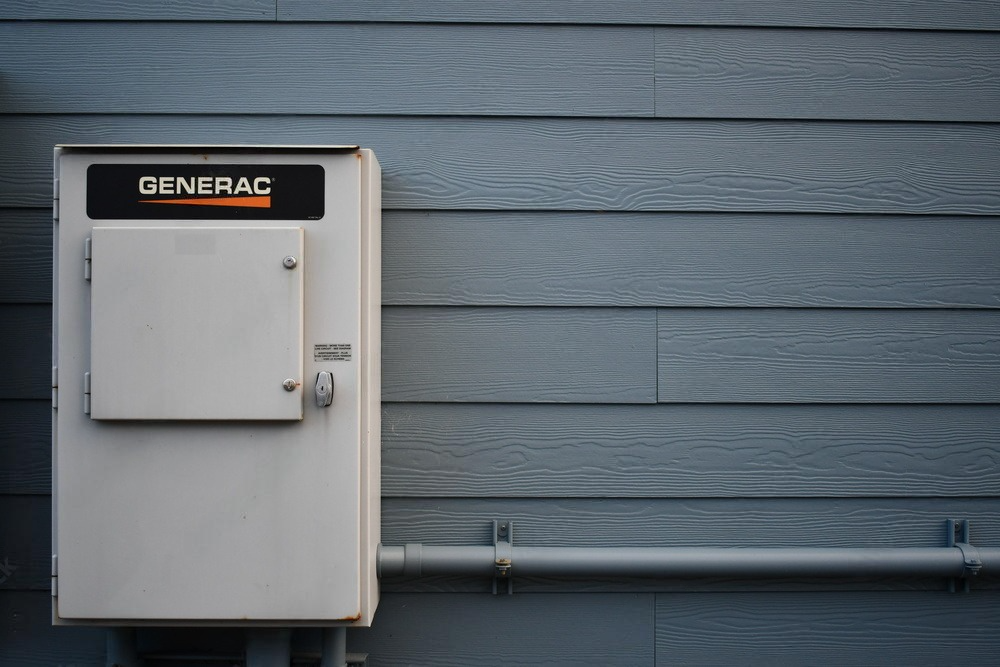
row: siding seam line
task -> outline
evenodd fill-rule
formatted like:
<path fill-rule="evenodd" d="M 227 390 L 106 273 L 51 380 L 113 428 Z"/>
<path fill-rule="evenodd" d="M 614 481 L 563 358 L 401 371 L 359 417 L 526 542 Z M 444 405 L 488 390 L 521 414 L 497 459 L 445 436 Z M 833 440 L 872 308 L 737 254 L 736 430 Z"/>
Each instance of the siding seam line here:
<path fill-rule="evenodd" d="M 652 33 L 652 86 L 652 117 L 656 119 L 657 115 L 656 105 L 657 99 L 656 82 L 656 47 L 659 28 L 653 26 Z"/>
<path fill-rule="evenodd" d="M 654 364 L 655 380 L 654 385 L 655 387 L 654 404 L 659 404 L 659 377 L 660 373 L 659 366 L 659 352 L 658 348 L 659 342 L 659 313 L 661 308 L 657 307 L 653 309 L 655 314 L 654 319 Z"/>

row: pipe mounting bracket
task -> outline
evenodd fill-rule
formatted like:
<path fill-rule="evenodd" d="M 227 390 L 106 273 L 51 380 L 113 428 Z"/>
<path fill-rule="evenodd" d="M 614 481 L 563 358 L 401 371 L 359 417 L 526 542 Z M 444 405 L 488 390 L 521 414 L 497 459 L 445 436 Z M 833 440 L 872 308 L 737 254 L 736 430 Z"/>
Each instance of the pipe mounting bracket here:
<path fill-rule="evenodd" d="M 947 538 L 948 546 L 958 548 L 961 552 L 964 563 L 964 568 L 960 577 L 950 580 L 948 586 L 949 592 L 956 592 L 958 582 L 961 581 L 962 589 L 965 593 L 970 592 L 970 578 L 978 575 L 984 565 L 978 549 L 970 544 L 970 522 L 965 519 L 959 520 L 947 519 Z"/>
<path fill-rule="evenodd" d="M 962 575 L 962 578 L 977 576 L 982 568 L 982 561 L 979 555 L 979 551 L 975 547 L 967 543 L 959 542 L 954 545 L 960 549 L 963 555 L 965 568 Z"/>
<path fill-rule="evenodd" d="M 498 595 L 498 582 L 506 580 L 507 594 L 512 594 L 512 557 L 513 523 L 508 520 L 493 520 L 493 526 L 495 557 L 494 562 L 495 567 L 492 588 L 493 595 Z"/>

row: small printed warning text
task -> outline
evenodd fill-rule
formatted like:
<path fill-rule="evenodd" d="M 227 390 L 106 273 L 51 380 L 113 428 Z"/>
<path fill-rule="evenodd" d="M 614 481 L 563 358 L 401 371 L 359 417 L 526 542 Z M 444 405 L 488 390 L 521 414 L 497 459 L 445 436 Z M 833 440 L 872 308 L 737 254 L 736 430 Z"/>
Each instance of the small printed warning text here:
<path fill-rule="evenodd" d="M 314 361 L 318 362 L 341 361 L 350 361 L 352 352 L 351 349 L 351 344 L 314 344 Z"/>

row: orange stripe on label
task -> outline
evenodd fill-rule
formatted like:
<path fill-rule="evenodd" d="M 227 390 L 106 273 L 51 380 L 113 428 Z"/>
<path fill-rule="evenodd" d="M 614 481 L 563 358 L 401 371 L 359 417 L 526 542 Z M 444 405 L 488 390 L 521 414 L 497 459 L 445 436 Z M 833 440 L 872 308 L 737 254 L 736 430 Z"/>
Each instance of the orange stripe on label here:
<path fill-rule="evenodd" d="M 139 203 L 196 205 L 207 206 L 244 207 L 259 208 L 271 208 L 271 196 L 247 196 L 245 197 L 222 197 L 200 198 L 174 199 L 146 200 L 139 200 Z"/>

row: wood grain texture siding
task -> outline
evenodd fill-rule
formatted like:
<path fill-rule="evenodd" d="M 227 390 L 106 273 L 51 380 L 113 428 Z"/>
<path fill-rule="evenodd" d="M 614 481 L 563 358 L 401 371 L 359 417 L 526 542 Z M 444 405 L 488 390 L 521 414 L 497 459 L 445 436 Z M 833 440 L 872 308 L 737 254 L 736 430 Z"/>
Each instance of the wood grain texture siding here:
<path fill-rule="evenodd" d="M 860 30 L 830 30 L 663 28 L 656 30 L 656 113 L 657 117 L 878 119 L 897 120 L 1000 121 L 1000 41 L 994 33 L 934 33 Z"/>
<path fill-rule="evenodd" d="M 664 402 L 806 402 L 990 403 L 1000 401 L 1000 311 L 872 311 L 729 309 L 707 310 L 663 309 L 658 312 L 659 401 Z"/>
<path fill-rule="evenodd" d="M 495 667 L 550 665 L 626 665 L 641 667 L 653 665 L 653 595 L 558 595 L 445 595 L 423 596 L 394 594 L 383 596 L 379 608 L 379 620 L 369 629 L 352 629 L 348 636 L 348 650 L 370 654 L 369 664 L 450 667 L 482 666 Z M 516 641 L 503 641 L 502 637 L 516 638 Z"/>
<path fill-rule="evenodd" d="M 994 595 L 967 596 L 941 593 L 847 593 L 799 594 L 765 593 L 734 595 L 660 595 L 656 601 L 656 665 L 718 665 L 722 664 L 810 666 L 832 662 L 841 665 L 939 665 L 953 663 L 955 654 L 974 662 L 996 662 L 996 634 L 990 630 L 1000 625 L 1000 608 Z"/>
<path fill-rule="evenodd" d="M 260 143 L 356 143 L 375 149 L 383 169 L 383 208 L 394 209 L 577 210 L 643 210 L 961 214 L 1000 214 L 1000 125 L 956 124 L 825 122 L 675 121 L 647 119 L 574 119 L 398 118 L 282 116 L 194 116 L 10 115 L 0 127 L 0 206 L 49 206 L 51 194 L 51 147 L 58 143 Z"/>
<path fill-rule="evenodd" d="M 45 591 L 0 591 L 0 617 L 5 620 L 0 626 L 0 665 L 7 667 L 104 667 L 107 636 L 106 629 L 97 627 L 54 627 L 51 622 L 51 595 Z"/>
<path fill-rule="evenodd" d="M 906 0 L 889 3 L 874 3 L 863 0 L 820 0 L 809 2 L 798 0 L 757 0 L 734 2 L 723 0 L 674 0 L 668 3 L 637 0 L 556 0 L 545 2 L 533 0 L 509 0 L 505 2 L 471 3 L 464 0 L 430 0 L 416 4 L 405 0 L 384 0 L 374 3 L 363 0 L 281 0 L 278 9 L 279 20 L 349 21 L 566 23 L 688 24 L 704 25 L 893 28 L 944 30 L 1000 30 L 1000 11 L 994 2 L 971 0 Z"/>
<path fill-rule="evenodd" d="M 0 209 L 0 303 L 46 303 L 52 301 L 52 212 L 45 209 Z"/>
<path fill-rule="evenodd" d="M 942 577 L 808 578 L 785 577 L 752 579 L 709 577 L 678 578 L 614 577 L 533 577 L 515 575 L 514 591 L 516 595 L 531 593 L 589 594 L 594 593 L 716 593 L 743 594 L 757 592 L 812 593 L 857 591 L 904 592 L 918 591 L 939 593 L 947 589 L 948 580 Z M 480 594 L 492 592 L 491 578 L 481 576 L 454 577 L 442 576 L 428 576 L 419 578 L 387 577 L 380 581 L 381 593 L 469 593 Z M 977 595 L 1000 594 L 1000 577 L 982 573 L 974 579 L 973 589 Z"/>
<path fill-rule="evenodd" d="M 754 307 L 1000 307 L 1000 217 L 775 215 L 765 214 L 689 214 L 433 211 L 387 211 L 383 217 L 383 304 L 391 305 L 645 306 Z M 47 303 L 51 301 L 51 216 L 47 209 L 0 209 L 0 303 Z"/>
<path fill-rule="evenodd" d="M 382 543 L 392 546 L 413 542 L 446 545 L 492 544 L 492 519 L 501 518 L 515 521 L 515 542 L 524 546 L 614 546 L 797 547 L 937 547 L 946 545 L 946 519 L 967 518 L 972 524 L 972 544 L 1000 547 L 1000 498 L 922 498 L 917 491 L 909 498 L 807 498 L 785 499 L 747 498 L 711 499 L 623 499 L 619 498 L 559 499 L 523 498 L 388 498 L 383 502 Z"/>
<path fill-rule="evenodd" d="M 58 143 L 358 143 L 375 149 L 384 170 L 385 276 L 382 543 L 490 545 L 492 519 L 512 519 L 522 546 L 943 547 L 946 518 L 970 519 L 974 546 L 1000 546 L 1000 53 L 1000 3 L 986 0 L 744 0 L 482 2 L 377 0 L 270 0 L 41 2 L 11 1 L 0 12 L 0 325 L 0 665 L 104 665 L 104 630 L 50 627 L 51 145 Z M 516 596 L 491 597 L 488 578 L 388 582 L 374 629 L 350 633 L 351 650 L 371 652 L 370 665 L 938 664 L 997 661 L 1000 576 L 979 577 L 970 596 L 946 595 L 942 579 L 759 582 L 734 580 L 525 579 L 514 566 Z M 227 650 L 240 660 L 244 636 L 239 629 L 142 630 L 141 645 L 167 651 Z"/>
<path fill-rule="evenodd" d="M 181 33 L 168 23 L 44 23 L 31 25 L 0 24 L 0 53 L 9 64 L 7 113 L 41 112 L 240 113 L 251 99 L 255 112 L 272 113 L 456 114 L 582 116 L 651 116 L 654 108 L 653 30 L 645 27 L 501 26 L 360 24 L 189 24 Z M 1000 58 L 991 33 L 699 28 L 661 28 L 656 30 L 655 107 L 657 117 L 795 118 L 996 121 L 1000 112 Z"/>
<path fill-rule="evenodd" d="M 721 211 L 984 214 L 1000 214 L 1000 125 L 963 124 L 692 121 L 553 119 L 285 117 L 273 116 L 13 116 L 0 125 L 0 144 L 10 148 L 0 155 L 0 206 L 46 206 L 52 193 L 51 148 L 56 143 L 148 142 L 154 136 L 164 143 L 259 143 L 264 136 L 270 143 L 358 143 L 375 149 L 383 168 L 383 207 L 388 208 L 433 209 L 714 210 Z"/>
<path fill-rule="evenodd" d="M 1000 409 L 995 406 L 628 406 L 552 406 L 388 404 L 383 407 L 382 482 L 384 497 L 630 497 L 649 498 L 720 497 L 907 497 L 917 488 L 922 496 L 967 497 L 997 495 L 996 451 L 1000 448 Z M 45 494 L 50 492 L 51 441 L 49 401 L 0 401 L 0 493 Z"/>
<path fill-rule="evenodd" d="M 1000 218 L 921 216 L 864 216 L 733 214 L 693 214 L 425 211 L 388 211 L 383 217 L 383 304 L 405 305 L 683 306 L 936 307 L 1000 307 Z"/>
<path fill-rule="evenodd" d="M 0 57 L 5 63 L 5 113 L 229 113 L 358 114 L 451 114 L 585 116 L 651 116 L 653 112 L 653 31 L 647 28 L 544 26 L 377 25 L 263 24 L 188 24 L 181 29 L 169 23 L 41 23 L 28 26 L 0 23 Z"/>
<path fill-rule="evenodd" d="M 382 490 L 386 497 L 592 497 L 596 498 L 793 497 L 906 497 L 918 490 L 922 496 L 993 497 L 1000 486 L 1000 406 L 799 406 L 661 405 L 657 406 L 388 404 L 383 407 Z"/>
<path fill-rule="evenodd" d="M 276 16 L 276 0 L 213 0 L 209 2 L 193 0 L 92 0 L 85 2 L 70 0 L 5 0 L 0 7 L 0 20 L 58 20 L 175 21 L 206 20 L 229 21 L 274 21 Z"/>
<path fill-rule="evenodd" d="M 4 565 L 4 571 L 0 571 L 0 591 L 17 590 L 51 590 L 51 500 L 49 496 L 31 495 L 0 495 L 0 510 L 3 521 L 0 525 L 0 565 Z"/>
<path fill-rule="evenodd" d="M 51 474 L 52 456 L 51 423 L 52 409 L 50 400 L 0 400 L 0 494 L 48 494 L 51 490 Z"/>
<path fill-rule="evenodd" d="M 382 396 L 384 401 L 545 402 L 655 403 L 655 312 L 650 310 L 476 308 L 468 309 L 391 307 L 382 310 Z"/>
<path fill-rule="evenodd" d="M 0 348 L 0 368 L 5 369 L 0 375 L 0 399 L 51 399 L 52 337 L 51 305 L 0 305 L 0 341 L 5 342 Z"/>

